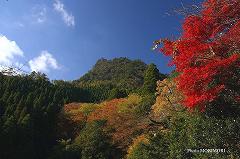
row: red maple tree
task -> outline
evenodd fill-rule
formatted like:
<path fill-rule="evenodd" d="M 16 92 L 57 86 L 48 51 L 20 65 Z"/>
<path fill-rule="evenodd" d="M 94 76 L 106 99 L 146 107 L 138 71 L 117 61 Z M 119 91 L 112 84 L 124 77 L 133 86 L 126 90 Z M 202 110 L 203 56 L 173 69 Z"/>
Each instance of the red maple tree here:
<path fill-rule="evenodd" d="M 239 90 L 240 82 L 239 78 L 240 70 L 240 0 L 207 0 L 202 4 L 203 8 L 199 15 L 190 15 L 185 18 L 183 25 L 183 32 L 181 37 L 177 40 L 162 39 L 163 44 L 161 50 L 165 55 L 173 57 L 171 63 L 176 66 L 176 71 L 181 74 L 176 79 L 178 87 L 183 93 L 185 97 L 183 104 L 189 108 L 199 108 L 203 111 L 205 109 L 207 104 L 214 102 L 223 98 L 239 104 Z"/>

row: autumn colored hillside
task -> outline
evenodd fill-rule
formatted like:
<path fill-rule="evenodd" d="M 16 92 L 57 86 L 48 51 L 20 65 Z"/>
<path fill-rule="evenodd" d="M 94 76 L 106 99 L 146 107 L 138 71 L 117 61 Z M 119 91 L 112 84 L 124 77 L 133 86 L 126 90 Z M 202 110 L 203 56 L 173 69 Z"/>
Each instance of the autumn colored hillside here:
<path fill-rule="evenodd" d="M 139 134 L 142 134 L 145 130 L 146 132 L 149 125 L 149 121 L 145 118 L 137 115 L 136 110 L 138 105 L 141 101 L 141 97 L 136 95 L 132 95 L 127 98 L 115 99 L 98 104 L 89 104 L 73 103 L 65 105 L 64 109 L 73 121 L 78 123 L 85 122 L 91 122 L 95 120 L 107 120 L 106 124 L 104 128 L 105 131 L 109 131 L 113 141 L 112 142 L 120 148 L 125 150 L 131 144 L 131 140 Z"/>
<path fill-rule="evenodd" d="M 50 81 L 45 74 L 37 72 L 17 75 L 4 71 L 0 71 L 0 159 L 144 159 L 240 159 L 240 23 L 240 0 L 206 0 L 199 6 L 195 5 L 188 9 L 184 8 L 185 17 L 182 26 L 182 34 L 176 39 L 165 38 L 154 41 L 154 49 L 171 58 L 170 64 L 176 69 L 167 75 L 161 74 L 154 63 L 148 65 L 138 60 L 130 60 L 126 58 L 117 58 L 112 60 L 100 59 L 92 69 L 82 77 L 74 81 L 66 81 L 60 80 Z"/>

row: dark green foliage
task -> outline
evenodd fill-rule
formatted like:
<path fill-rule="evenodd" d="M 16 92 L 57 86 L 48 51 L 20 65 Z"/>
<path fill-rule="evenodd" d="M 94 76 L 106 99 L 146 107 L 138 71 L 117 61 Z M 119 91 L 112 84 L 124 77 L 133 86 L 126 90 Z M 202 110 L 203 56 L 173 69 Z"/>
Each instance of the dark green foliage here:
<path fill-rule="evenodd" d="M 169 155 L 169 143 L 167 135 L 159 132 L 159 133 L 156 134 L 149 137 L 149 142 L 147 143 L 141 142 L 133 148 L 133 151 L 128 155 L 127 159 L 167 159 Z"/>
<path fill-rule="evenodd" d="M 131 154 L 128 155 L 127 159 L 140 159 L 138 158 L 145 159 L 151 159 L 149 154 L 148 145 L 142 142 L 140 143 L 135 147 L 134 148 Z"/>
<path fill-rule="evenodd" d="M 107 134 L 103 129 L 104 124 L 105 125 L 106 121 L 97 120 L 86 124 L 86 126 L 80 133 L 76 139 L 70 145 L 70 140 L 66 141 L 61 141 L 59 145 L 56 147 L 51 159 L 82 159 L 110 159 L 115 158 L 117 157 L 112 155 L 116 152 L 116 149 L 111 143 L 110 137 Z"/>
<path fill-rule="evenodd" d="M 93 81 L 95 82 L 89 82 L 79 85 L 78 87 L 84 90 L 85 94 L 84 95 L 84 101 L 86 102 L 97 103 L 103 101 L 107 99 L 109 99 L 111 92 L 115 87 L 113 86 L 111 82 Z"/>
<path fill-rule="evenodd" d="M 94 67 L 86 74 L 78 80 L 71 82 L 76 86 L 84 91 L 84 95 L 83 100 L 85 102 L 100 102 L 104 100 L 116 98 L 126 97 L 129 93 L 134 91 L 143 85 L 144 72 L 146 68 L 146 64 L 139 60 L 135 60 L 133 61 L 126 58 L 117 58 L 110 60 L 102 59 L 98 60 Z"/>
<path fill-rule="evenodd" d="M 98 60 L 94 67 L 86 74 L 78 80 L 71 82 L 61 80 L 57 80 L 53 81 L 54 84 L 62 89 L 64 93 L 64 103 L 77 102 L 88 102 L 97 103 L 109 99 L 120 98 L 125 97 L 132 92 L 139 92 L 138 90 L 145 84 L 144 89 L 140 89 L 148 92 L 155 93 L 155 86 L 157 80 L 165 78 L 165 75 L 159 73 L 159 72 L 154 64 L 151 64 L 148 66 L 140 60 L 135 60 L 133 61 L 126 58 L 117 58 L 110 60 L 102 59 Z"/>
<path fill-rule="evenodd" d="M 126 97 L 127 95 L 126 91 L 125 90 L 117 89 L 119 88 L 115 88 L 113 89 L 112 89 L 109 95 L 109 99 L 120 98 Z"/>
<path fill-rule="evenodd" d="M 230 158 L 230 156 L 237 159 L 240 154 L 239 147 L 240 136 L 237 130 L 240 130 L 240 123 L 239 125 L 240 118 L 226 118 L 218 119 L 214 117 L 207 117 L 203 115 L 189 115 L 185 116 L 182 116 L 175 119 L 175 121 L 171 122 L 170 143 L 170 158 L 226 158 Z M 195 153 L 187 152 L 187 149 L 198 149 L 196 150 L 203 149 L 226 149 L 226 153 Z"/>
<path fill-rule="evenodd" d="M 53 150 L 48 159 L 81 159 L 81 150 L 77 148 L 73 148 L 71 145 L 71 141 L 70 139 L 66 140 L 63 140 L 63 139 L 59 141 L 58 145 L 56 145 L 53 149 Z"/>
<path fill-rule="evenodd" d="M 147 115 L 150 111 L 152 106 L 155 102 L 156 98 L 155 94 L 156 92 L 157 82 L 158 80 L 162 80 L 167 77 L 166 76 L 166 75 L 159 73 L 159 71 L 156 66 L 157 65 L 151 64 L 149 64 L 146 69 L 144 73 L 144 82 L 142 87 L 137 91 L 142 97 L 142 102 L 141 102 L 138 110 L 137 111 L 138 114 L 143 115 Z"/>
<path fill-rule="evenodd" d="M 142 101 L 140 102 L 139 107 L 136 111 L 137 111 L 136 113 L 141 116 L 146 115 L 148 115 L 151 110 L 152 105 L 155 103 L 156 99 L 156 98 L 154 94 L 144 94 L 146 95 L 142 95 Z"/>
<path fill-rule="evenodd" d="M 149 155 L 151 158 L 160 159 L 167 159 L 169 155 L 169 146 L 170 142 L 168 138 L 168 134 L 163 133 L 159 132 L 152 136 L 151 137 L 149 142 L 150 144 L 148 145 Z"/>
<path fill-rule="evenodd" d="M 50 83 L 45 75 L 33 72 L 30 76 L 5 76 L 1 75 L 0 78 L 1 87 L 0 88 L 0 130 L 0 159 L 14 159 L 16 158 L 21 159 L 42 159 L 46 157 L 55 143 L 56 139 L 55 128 L 57 115 L 63 107 L 63 94 L 62 90 Z"/>
<path fill-rule="evenodd" d="M 156 91 L 157 82 L 158 80 L 162 80 L 166 77 L 165 76 L 160 74 L 158 69 L 157 69 L 156 65 L 152 64 L 151 64 L 149 65 L 148 65 L 146 70 L 145 71 L 144 76 L 144 80 L 143 89 L 142 87 L 143 94 L 154 94 Z"/>
<path fill-rule="evenodd" d="M 161 74 L 157 68 L 156 65 L 152 64 L 148 65 L 144 73 L 144 83 L 142 87 L 137 91 L 142 97 L 142 102 L 141 102 L 138 110 L 137 111 L 138 114 L 141 115 L 147 115 L 150 111 L 153 104 L 155 103 L 156 99 L 155 93 L 156 93 L 157 82 L 158 80 L 162 80 L 167 77 L 166 76 L 166 75 Z"/>
<path fill-rule="evenodd" d="M 85 128 L 81 131 L 80 135 L 76 138 L 72 146 L 73 148 L 77 148 L 81 149 L 81 151 L 82 159 L 103 159 L 112 158 L 110 157 L 111 155 L 112 147 L 110 143 L 110 138 L 103 132 L 104 121 L 95 121 L 91 123 L 88 123 Z"/>
<path fill-rule="evenodd" d="M 117 88 L 109 81 L 107 82 L 106 80 L 105 82 L 101 81 L 96 81 L 83 83 L 79 85 L 76 85 L 76 83 L 69 82 L 60 80 L 56 80 L 52 82 L 58 87 L 61 88 L 64 94 L 64 103 L 79 102 L 88 102 L 95 103 L 103 101 L 109 99 L 125 97 L 127 96 L 126 90 Z"/>
<path fill-rule="evenodd" d="M 87 90 L 83 88 L 77 87 L 70 82 L 68 81 L 59 80 L 55 80 L 54 79 L 53 84 L 58 87 L 62 90 L 63 94 L 64 103 L 79 102 L 89 102 L 90 100 L 88 96 L 90 96 L 87 94 L 89 94 Z"/>
<path fill-rule="evenodd" d="M 111 82 L 114 86 L 119 88 L 123 88 L 130 91 L 139 87 L 142 86 L 143 82 L 143 78 L 144 72 L 146 68 L 146 64 L 139 60 L 135 60 L 133 61 L 126 58 L 116 58 L 112 60 L 110 60 L 102 59 L 98 60 L 94 67 L 86 74 L 78 80 L 74 82 L 81 83 L 101 81 L 107 82 L 105 81 Z"/>
<path fill-rule="evenodd" d="M 202 114 L 185 112 L 182 112 L 171 118 L 170 122 L 170 126 L 168 130 L 162 131 L 157 131 L 156 134 L 151 136 L 149 143 L 134 150 L 134 154 L 140 154 L 144 152 L 146 157 L 144 158 L 169 159 L 173 159 L 171 158 L 180 159 L 184 158 L 189 159 L 193 159 L 212 158 L 216 159 L 235 158 L 239 158 L 240 154 L 239 146 L 240 144 L 240 137 L 239 133 L 240 127 L 240 118 L 230 117 L 232 118 L 222 118 L 208 117 Z M 220 153 L 212 152 L 205 153 L 195 152 L 190 152 L 190 150 L 197 150 L 201 151 L 201 149 L 218 149 L 225 149 L 226 152 L 218 152 Z M 136 159 L 140 156 L 136 157 Z"/>

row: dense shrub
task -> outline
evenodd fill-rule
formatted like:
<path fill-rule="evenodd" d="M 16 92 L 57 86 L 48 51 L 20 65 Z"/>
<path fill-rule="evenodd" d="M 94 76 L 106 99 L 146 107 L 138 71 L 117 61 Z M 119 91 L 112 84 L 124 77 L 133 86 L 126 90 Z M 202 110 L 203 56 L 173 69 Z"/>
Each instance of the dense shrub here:
<path fill-rule="evenodd" d="M 71 143 L 69 142 L 72 140 L 61 140 L 61 141 L 58 146 L 56 146 L 52 156 L 49 158 L 54 159 L 80 159 L 78 158 L 85 159 L 110 159 L 114 157 L 113 155 L 116 154 L 117 149 L 111 144 L 110 136 L 108 136 L 106 132 L 103 130 L 103 126 L 104 126 L 106 122 L 102 120 L 96 120 L 98 121 L 94 121 L 87 123 L 86 127 L 82 130 L 80 132 L 77 138 Z"/>

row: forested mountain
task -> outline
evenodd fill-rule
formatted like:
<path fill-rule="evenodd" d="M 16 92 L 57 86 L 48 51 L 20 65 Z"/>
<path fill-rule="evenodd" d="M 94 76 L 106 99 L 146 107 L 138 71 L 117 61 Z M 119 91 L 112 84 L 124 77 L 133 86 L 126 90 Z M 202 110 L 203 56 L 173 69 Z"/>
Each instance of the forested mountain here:
<path fill-rule="evenodd" d="M 56 143 L 56 123 L 57 117 L 63 106 L 64 92 L 59 88 L 51 83 L 44 75 L 32 72 L 32 74 L 24 76 L 6 76 L 0 73 L 0 142 L 0 158 L 3 159 L 27 158 L 32 159 L 42 159 L 47 157 L 52 148 Z"/>
<path fill-rule="evenodd" d="M 154 64 L 147 65 L 140 61 L 132 61 L 125 58 L 114 59 L 114 60 L 105 66 L 105 60 L 101 60 L 97 62 L 95 69 L 99 69 L 99 64 L 103 68 L 105 67 L 113 72 L 104 76 L 104 72 L 97 71 L 100 75 L 94 75 L 89 73 L 92 80 L 87 81 L 78 85 L 74 82 L 59 80 L 51 82 L 45 74 L 33 72 L 29 75 L 5 75 L 0 73 L 0 143 L 0 158 L 7 159 L 22 158 L 37 159 L 50 157 L 51 158 L 59 158 L 58 153 L 63 153 L 63 156 L 69 154 L 71 159 L 73 155 L 82 156 L 91 156 L 95 151 L 101 155 L 106 155 L 99 158 L 108 158 L 112 156 L 118 155 L 118 158 L 124 154 L 132 139 L 127 134 L 122 136 L 126 139 L 127 143 L 121 143 L 117 138 L 118 144 L 112 144 L 111 137 L 105 130 L 105 123 L 107 122 L 105 117 L 96 118 L 93 116 L 93 121 L 85 121 L 85 117 L 89 118 L 85 113 L 89 114 L 94 109 L 107 111 L 106 117 L 114 117 L 114 114 L 117 114 L 121 120 L 128 120 L 137 123 L 140 115 L 144 122 L 144 117 L 150 109 L 154 101 L 154 97 L 156 81 L 160 79 L 160 74 L 157 68 Z M 69 118 L 64 109 L 64 103 L 69 103 L 71 102 L 94 102 L 95 106 L 91 104 L 87 105 L 86 110 L 83 114 L 84 119 L 77 123 L 73 120 Z M 122 89 L 115 80 L 119 81 L 123 80 L 116 75 L 119 73 L 121 77 L 125 78 L 123 82 L 127 84 L 128 78 L 135 82 L 136 86 L 132 87 L 139 95 L 132 96 L 127 100 L 120 100 L 119 109 L 124 112 L 118 114 L 115 101 L 119 101 L 113 98 L 122 98 L 128 96 L 126 85 Z M 65 144 L 71 144 L 71 148 L 74 148 L 73 152 L 66 151 L 67 153 L 62 152 L 60 141 L 65 141 L 65 139 L 70 139 L 69 143 Z M 117 69 L 114 63 L 118 63 L 117 67 L 126 63 L 127 67 L 133 67 L 132 72 L 125 71 L 130 68 Z M 84 146 L 79 147 L 80 142 L 82 145 L 89 144 L 93 144 L 91 149 L 91 154 L 83 154 L 90 151 Z M 132 137 L 136 135 L 137 131 L 144 131 L 136 126 L 130 133 Z M 103 108 L 101 104 L 95 104 L 104 100 L 109 100 L 108 106 Z M 101 149 L 97 150 L 94 148 L 95 144 L 91 140 L 100 144 L 106 144 L 100 147 Z M 122 130 L 118 131 L 119 135 L 124 131 L 125 126 L 130 129 L 132 125 L 123 125 Z M 90 133 L 94 133 L 85 142 L 81 141 Z M 102 143 L 102 138 L 105 138 L 109 141 Z M 108 128 L 115 132 L 112 126 Z M 78 107 L 82 110 L 82 105 Z M 67 131 L 63 130 L 62 128 L 67 129 Z M 116 124 L 114 120 L 112 124 Z M 68 135 L 74 133 L 76 135 Z M 76 150 L 75 145 L 78 147 Z"/>
<path fill-rule="evenodd" d="M 148 65 L 143 62 L 139 60 L 131 60 L 127 58 L 121 58 L 116 58 L 112 60 L 99 59 L 91 70 L 79 79 L 71 82 L 68 81 L 58 80 L 53 81 L 54 85 L 58 86 L 65 90 L 65 103 L 74 102 L 100 102 L 106 100 L 117 98 L 126 97 L 132 92 L 139 93 L 143 91 L 147 91 L 146 93 L 152 92 L 153 93 L 155 92 L 156 82 L 158 80 L 163 80 L 167 76 L 160 73 L 155 64 L 150 64 Z M 143 90 L 143 87 L 147 89 Z"/>
<path fill-rule="evenodd" d="M 77 83 L 81 85 L 88 83 L 106 83 L 114 86 L 120 88 L 128 90 L 133 90 L 138 88 L 142 86 L 144 81 L 144 74 L 147 67 L 147 64 L 139 60 L 129 60 L 131 59 L 120 57 L 122 58 L 115 58 L 111 60 L 108 60 L 103 58 L 97 61 L 93 68 L 87 73 L 78 80 L 74 81 L 74 83 Z M 160 76 L 163 77 L 162 73 Z"/>
<path fill-rule="evenodd" d="M 183 25 L 183 33 L 177 40 L 163 39 L 154 42 L 164 54 L 170 56 L 176 69 L 169 76 L 162 75 L 154 64 L 147 65 L 139 60 L 130 60 L 126 58 L 116 58 L 112 60 L 100 59 L 90 71 L 78 80 L 72 81 L 59 80 L 51 82 L 44 74 L 33 72 L 28 75 L 17 75 L 10 72 L 0 71 L 0 159 L 186 159 L 203 159 L 207 158 L 220 159 L 239 159 L 240 153 L 240 48 L 240 0 L 231 1 L 225 0 L 208 0 L 203 3 L 204 7 L 199 14 L 192 14 L 185 19 Z"/>

